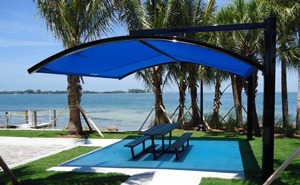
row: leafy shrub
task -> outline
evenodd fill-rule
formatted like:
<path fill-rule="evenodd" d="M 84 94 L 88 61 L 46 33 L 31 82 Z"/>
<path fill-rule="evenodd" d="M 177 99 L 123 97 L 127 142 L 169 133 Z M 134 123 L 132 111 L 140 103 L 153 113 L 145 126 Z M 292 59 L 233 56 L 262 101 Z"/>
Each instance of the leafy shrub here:
<path fill-rule="evenodd" d="M 236 126 L 237 126 L 236 120 L 231 114 L 228 118 L 227 122 L 225 124 L 227 131 L 234 131 Z"/>
<path fill-rule="evenodd" d="M 291 124 L 287 124 L 283 129 L 285 136 L 290 137 L 294 137 L 295 133 L 296 135 L 297 130 L 295 126 Z"/>

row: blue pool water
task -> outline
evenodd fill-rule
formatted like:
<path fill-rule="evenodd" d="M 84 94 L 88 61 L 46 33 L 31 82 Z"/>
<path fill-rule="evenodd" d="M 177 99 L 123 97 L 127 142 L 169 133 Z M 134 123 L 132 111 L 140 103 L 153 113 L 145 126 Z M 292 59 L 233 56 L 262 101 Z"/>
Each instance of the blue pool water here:
<path fill-rule="evenodd" d="M 175 154 L 164 154 L 156 160 L 153 160 L 153 154 L 149 153 L 142 155 L 138 160 L 132 160 L 131 155 L 130 148 L 124 147 L 124 145 L 133 140 L 125 139 L 107 147 L 95 151 L 60 165 L 62 167 L 81 167 L 85 169 L 95 167 L 124 168 L 136 168 L 159 169 L 193 170 L 194 171 L 207 171 L 231 173 L 238 173 L 244 171 L 238 141 L 193 140 L 190 141 L 190 145 L 183 155 L 181 157 L 179 161 L 175 160 Z M 134 148 L 136 153 L 142 150 L 141 145 Z M 150 141 L 146 141 L 146 146 L 150 146 Z M 161 141 L 156 140 L 156 144 L 160 144 Z"/>

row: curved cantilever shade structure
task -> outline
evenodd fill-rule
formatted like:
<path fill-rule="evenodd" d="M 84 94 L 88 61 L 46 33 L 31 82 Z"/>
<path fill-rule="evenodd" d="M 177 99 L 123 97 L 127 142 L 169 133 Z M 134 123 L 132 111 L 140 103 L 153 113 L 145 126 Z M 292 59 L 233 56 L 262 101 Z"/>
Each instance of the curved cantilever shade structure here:
<path fill-rule="evenodd" d="M 117 37 L 99 40 L 68 49 L 50 57 L 28 69 L 28 73 L 46 73 L 95 77 L 112 78 L 120 79 L 139 70 L 149 67 L 159 65 L 170 63 L 191 63 L 213 67 L 242 77 L 246 79 L 252 74 L 262 67 L 258 64 L 256 64 L 246 58 L 226 50 L 203 43 L 185 39 L 173 37 L 157 36 L 144 36 L 140 37 L 134 36 L 126 36 L 122 37 Z"/>
<path fill-rule="evenodd" d="M 63 51 L 37 64 L 28 70 L 29 73 L 39 72 L 40 73 L 48 73 L 72 75 L 102 77 L 119 79 L 144 68 L 169 63 L 186 62 L 213 67 L 242 77 L 247 80 L 255 72 L 259 69 L 264 73 L 264 99 L 263 122 L 263 130 L 262 175 L 264 180 L 271 176 L 274 170 L 274 117 L 275 101 L 276 37 L 276 18 L 268 18 L 262 23 L 256 23 L 214 26 L 204 27 L 194 27 L 192 33 L 199 32 L 228 31 L 258 29 L 264 29 L 264 35 L 265 48 L 264 57 L 264 66 L 254 63 L 246 58 L 231 52 L 199 42 L 173 37 L 147 36 L 128 36 L 105 39 L 85 44 Z M 253 96 L 248 96 L 248 105 L 249 115 L 247 121 L 247 138 L 252 140 L 252 114 L 254 109 Z M 189 28 L 177 29 L 167 30 L 150 30 L 151 34 L 173 33 L 185 33 L 189 31 Z M 248 90 L 253 91 L 252 83 L 248 83 Z M 141 31 L 132 34 L 144 34 L 149 32 Z"/>

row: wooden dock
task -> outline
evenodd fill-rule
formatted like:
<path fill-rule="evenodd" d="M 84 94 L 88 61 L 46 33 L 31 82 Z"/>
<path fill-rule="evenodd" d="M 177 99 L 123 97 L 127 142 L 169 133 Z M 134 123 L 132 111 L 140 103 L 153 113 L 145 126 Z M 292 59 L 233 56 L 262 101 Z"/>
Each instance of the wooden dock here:
<path fill-rule="evenodd" d="M 56 111 L 54 110 L 41 111 L 33 110 L 25 110 L 27 111 L 19 112 L 6 112 L 5 115 L 6 119 L 6 123 L 4 123 L 0 124 L 0 128 L 11 128 L 30 129 L 35 129 L 48 127 L 50 124 L 56 126 Z"/>

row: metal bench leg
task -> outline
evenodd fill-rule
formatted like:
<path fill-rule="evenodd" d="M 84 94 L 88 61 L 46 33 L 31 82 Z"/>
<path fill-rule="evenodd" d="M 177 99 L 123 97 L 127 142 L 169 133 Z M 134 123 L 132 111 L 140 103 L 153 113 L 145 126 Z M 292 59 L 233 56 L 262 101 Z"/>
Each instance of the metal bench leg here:
<path fill-rule="evenodd" d="M 166 150 L 165 149 L 164 140 L 165 139 L 163 134 L 162 136 L 162 151 Z"/>
<path fill-rule="evenodd" d="M 177 148 L 175 149 L 176 155 L 176 160 L 180 160 L 179 159 L 178 149 Z"/>
<path fill-rule="evenodd" d="M 172 130 L 169 135 L 169 146 L 171 146 L 171 142 L 172 134 Z"/>
<path fill-rule="evenodd" d="M 131 148 L 132 159 L 134 159 L 135 158 L 134 153 L 133 147 L 129 147 Z"/>
<path fill-rule="evenodd" d="M 152 147 L 154 158 L 154 160 L 158 159 L 156 157 L 155 145 L 154 140 L 154 136 L 151 136 L 152 142 Z"/>

